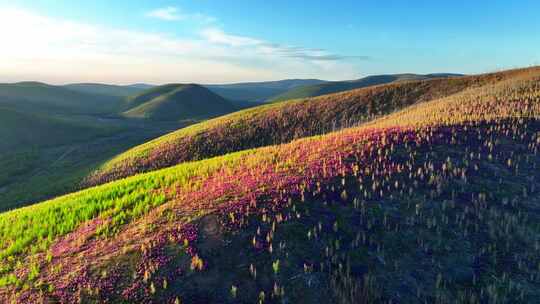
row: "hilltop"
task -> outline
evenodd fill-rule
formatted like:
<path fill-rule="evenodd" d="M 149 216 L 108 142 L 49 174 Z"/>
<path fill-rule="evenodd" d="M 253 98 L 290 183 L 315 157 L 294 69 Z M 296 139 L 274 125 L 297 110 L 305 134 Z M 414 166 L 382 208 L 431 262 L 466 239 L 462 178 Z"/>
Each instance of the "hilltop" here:
<path fill-rule="evenodd" d="M 171 84 L 152 88 L 128 99 L 127 105 L 130 108 L 124 112 L 124 116 L 159 120 L 171 120 L 202 119 L 222 115 L 234 111 L 235 107 L 225 99 L 218 95 L 199 85 L 191 84 Z"/>
<path fill-rule="evenodd" d="M 293 99 L 313 97 L 334 93 L 377 85 L 403 81 L 410 81 L 450 77 L 459 77 L 464 75 L 459 74 L 441 73 L 429 74 L 424 75 L 418 74 L 402 74 L 380 75 L 374 75 L 355 80 L 345 81 L 335 81 L 299 86 L 291 89 L 279 95 L 273 97 L 269 99 L 270 102 L 274 102 Z"/>
<path fill-rule="evenodd" d="M 538 222 L 540 146 L 540 69 L 527 69 L 470 78 L 468 88 L 417 103 L 359 126 L 283 144 L 238 152 L 135 176 L 0 215 L 0 300 L 23 302 L 71 302 L 252 303 L 300 302 L 323 303 L 455 302 L 460 303 L 531 303 L 540 297 L 540 277 L 538 269 Z"/>
<path fill-rule="evenodd" d="M 245 149 L 287 142 L 297 138 L 324 133 L 365 122 L 413 104 L 447 96 L 468 89 L 529 73 L 538 69 L 525 69 L 473 76 L 402 82 L 375 86 L 312 98 L 294 100 L 256 107 L 190 126 L 144 144 L 119 155 L 106 163 L 86 180 L 85 185 L 94 185 L 144 172 L 174 165 L 182 162 L 202 159 Z"/>

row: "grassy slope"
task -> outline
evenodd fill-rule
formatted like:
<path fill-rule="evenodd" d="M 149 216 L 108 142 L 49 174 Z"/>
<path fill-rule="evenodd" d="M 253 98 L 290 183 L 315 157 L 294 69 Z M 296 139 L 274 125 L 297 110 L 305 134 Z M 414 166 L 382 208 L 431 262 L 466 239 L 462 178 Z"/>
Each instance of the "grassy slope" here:
<path fill-rule="evenodd" d="M 235 111 L 239 111 L 242 110 L 259 106 L 263 105 L 266 103 L 259 102 L 241 101 L 230 100 L 229 102 L 230 102 L 235 109 Z"/>
<path fill-rule="evenodd" d="M 421 80 L 444 77 L 455 76 L 462 76 L 455 74 L 430 74 L 426 75 L 410 74 L 396 74 L 394 75 L 376 75 L 367 77 L 352 81 L 339 81 L 308 85 L 297 87 L 290 90 L 279 95 L 272 97 L 269 101 L 274 102 L 302 98 L 314 97 L 334 93 L 355 89 L 376 85 L 402 81 L 410 81 Z"/>
<path fill-rule="evenodd" d="M 124 103 L 124 110 L 127 110 L 135 108 L 155 98 L 165 94 L 169 93 L 180 86 L 182 84 L 166 84 L 168 85 L 163 85 L 149 88 L 135 95 L 127 97 Z"/>
<path fill-rule="evenodd" d="M 132 149 L 114 158 L 88 178 L 86 185 L 93 185 L 147 171 L 161 168 L 187 161 L 196 160 L 250 148 L 287 142 L 297 138 L 323 133 L 364 122 L 415 103 L 449 95 L 471 87 L 475 87 L 525 73 L 530 70 L 514 70 L 500 73 L 445 79 L 436 79 L 425 81 L 400 83 L 377 86 L 303 100 L 295 100 L 257 107 L 214 119 L 182 129 Z"/>
<path fill-rule="evenodd" d="M 217 116 L 234 111 L 235 107 L 223 98 L 213 93 L 207 89 L 198 85 L 188 84 L 190 85 L 169 85 L 164 87 L 154 88 L 133 99 L 130 103 L 140 104 L 123 113 L 125 116 L 161 120 L 174 120 L 199 119 Z"/>
<path fill-rule="evenodd" d="M 27 290 L 20 299 L 38 299 L 43 296 L 67 302 L 82 299 L 136 299 L 156 297 L 162 301 L 174 301 L 175 296 L 186 295 L 188 301 L 210 301 L 237 293 L 227 294 L 231 285 L 240 287 L 241 302 L 252 302 L 263 291 L 273 298 L 283 296 L 280 286 L 306 296 L 321 297 L 326 292 L 342 299 L 351 296 L 391 299 L 403 274 L 397 270 L 426 271 L 417 275 L 411 295 L 404 293 L 406 299 L 478 300 L 491 302 L 495 299 L 520 299 L 523 303 L 538 296 L 538 275 L 535 270 L 534 240 L 529 237 L 539 233 L 533 205 L 523 197 L 537 195 L 534 186 L 539 147 L 540 91 L 538 74 L 524 73 L 513 80 L 465 92 L 410 108 L 365 127 L 352 128 L 325 136 L 299 140 L 289 144 L 246 151 L 140 175 L 0 215 L 1 249 L 3 284 L 30 280 L 37 289 Z M 189 221 L 220 209 L 227 228 L 223 232 L 214 224 L 197 224 L 204 239 L 198 240 Z M 211 240 L 223 234 L 245 247 L 235 248 L 240 260 L 227 260 L 236 264 L 223 264 L 221 250 L 232 251 Z M 302 264 L 307 277 L 314 271 L 321 288 L 305 288 L 288 282 Z M 448 271 L 477 258 L 482 266 L 464 278 Z M 319 211 L 308 209 L 311 205 L 291 203 L 288 198 L 326 201 Z M 365 231 L 356 235 L 356 251 L 347 251 L 350 231 Z M 351 210 L 336 210 L 332 202 L 339 199 L 349 202 Z M 300 221 L 312 212 L 321 216 L 313 218 L 313 230 Z M 394 253 L 405 251 L 418 255 L 408 262 Z M 397 210 L 392 203 L 392 194 L 407 200 Z M 100 289 L 100 294 L 81 289 L 82 293 L 72 293 L 86 284 Z M 301 248 L 294 246 L 312 246 L 309 235 L 327 248 Z M 0 296 L 15 297 L 13 288 L 0 289 Z M 228 235 L 228 231 L 244 227 L 247 234 Z M 258 222 L 264 233 L 251 239 Z M 359 219 L 339 218 L 352 212 L 358 213 Z M 501 257 L 511 255 L 512 266 L 501 262 Z M 175 280 L 176 267 L 182 269 L 182 280 Z M 249 270 L 257 269 L 259 276 L 250 279 Z M 317 266 L 319 249 L 325 268 Z M 372 271 L 350 269 L 354 267 L 373 267 Z M 182 253 L 185 249 L 194 257 L 186 259 Z M 365 203 L 369 203 L 369 217 L 365 217 Z M 274 254 L 267 253 L 274 238 Z M 457 250 L 458 244 L 476 247 Z M 414 228 L 418 238 L 405 233 Z M 468 288 L 472 281 L 483 289 Z M 365 239 L 366 234 L 376 233 L 378 237 Z M 384 274 L 392 270 L 397 280 Z M 472 207 L 456 206 L 456 200 Z M 300 266 L 290 259 L 300 258 Z M 124 288 L 122 295 L 112 291 Z M 432 205 L 428 197 L 441 204 Z M 96 233 L 110 237 L 95 238 Z M 32 255 L 41 251 L 47 255 Z M 26 257 L 24 264 L 15 266 Z M 354 194 L 354 203 L 348 200 Z"/>
<path fill-rule="evenodd" d="M 33 82 L 22 82 L 24 83 L 6 84 L 0 84 L 0 106 L 7 107 L 21 111 L 49 113 L 69 113 L 86 114 L 111 113 L 117 110 L 122 100 L 118 97 L 78 92 L 62 87 Z"/>
<path fill-rule="evenodd" d="M 0 175 L 0 212 L 25 206 L 54 197 L 79 190 L 81 181 L 106 160 L 119 153 L 161 134 L 166 133 L 167 128 L 162 131 L 150 131 L 143 129 L 127 130 L 125 129 L 113 136 L 102 136 L 82 142 L 78 141 L 57 147 L 42 148 L 4 154 L 0 158 L 0 165 L 3 169 Z"/>
<path fill-rule="evenodd" d="M 26 112 L 22 112 L 0 107 L 0 151 L 4 152 L 11 150 L 27 150 L 35 148 L 60 145 L 71 142 L 78 142 L 105 135 L 113 131 L 93 125 L 78 122 L 74 120 L 41 114 L 30 114 Z"/>
<path fill-rule="evenodd" d="M 186 123 L 148 122 L 137 120 L 115 119 L 107 119 L 91 116 L 72 116 L 66 115 L 58 117 L 48 115 L 43 117 L 24 114 L 15 115 L 6 111 L 7 119 L 2 120 L 1 125 L 6 126 L 8 137 L 13 137 L 9 145 L 5 140 L 1 142 L 7 149 L 0 149 L 0 165 L 2 169 L 0 175 L 0 212 L 27 205 L 80 189 L 80 184 L 82 180 L 102 164 L 115 155 L 154 138 L 186 125 Z M 58 120 L 63 123 L 59 125 L 52 123 Z M 24 134 L 32 134 L 27 139 Z M 38 123 L 44 119 L 44 124 Z"/>

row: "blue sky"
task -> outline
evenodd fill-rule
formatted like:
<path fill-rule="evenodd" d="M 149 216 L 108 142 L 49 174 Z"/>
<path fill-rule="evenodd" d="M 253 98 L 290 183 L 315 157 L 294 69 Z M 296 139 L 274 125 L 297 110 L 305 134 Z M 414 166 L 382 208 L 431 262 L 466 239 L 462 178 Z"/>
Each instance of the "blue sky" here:
<path fill-rule="evenodd" d="M 53 83 L 79 82 L 83 81 L 118 83 L 147 82 L 154 83 L 181 82 L 219 83 L 297 78 L 351 79 L 373 74 L 410 72 L 419 73 L 444 72 L 477 73 L 540 64 L 540 20 L 537 16 L 540 6 L 539 1 L 383 1 L 339 1 L 339 5 L 329 1 L 224 1 L 196 0 L 166 1 L 106 1 L 0 0 L 0 34 L 5 44 L 0 50 L 0 81 L 38 80 Z"/>

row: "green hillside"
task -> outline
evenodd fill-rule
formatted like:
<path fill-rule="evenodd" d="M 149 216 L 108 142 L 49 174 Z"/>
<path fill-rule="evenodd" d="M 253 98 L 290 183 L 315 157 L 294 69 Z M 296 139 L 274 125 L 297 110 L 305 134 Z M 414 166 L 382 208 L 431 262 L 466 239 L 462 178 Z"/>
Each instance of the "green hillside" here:
<path fill-rule="evenodd" d="M 356 80 L 348 81 L 344 81 L 326 82 L 317 84 L 301 86 L 293 88 L 290 90 L 279 95 L 272 97 L 269 101 L 274 102 L 293 99 L 312 97 L 339 92 L 360 88 L 376 85 L 384 84 L 393 82 L 406 81 L 422 80 L 442 77 L 459 76 L 463 76 L 456 74 L 447 74 L 442 73 L 438 74 L 426 74 L 428 75 L 410 74 L 378 75 L 370 76 Z"/>
<path fill-rule="evenodd" d="M 72 119 L 57 117 L 50 115 L 30 114 L 6 108 L 0 106 L 0 152 L 16 150 L 26 150 L 39 147 L 55 146 L 67 143 L 87 140 L 102 135 L 109 134 L 111 131 L 104 128 L 100 128 L 97 124 L 93 125 L 82 123 Z"/>
<path fill-rule="evenodd" d="M 171 84 L 150 89 L 132 98 L 128 99 L 128 103 L 132 108 L 123 113 L 127 117 L 144 118 L 156 120 L 166 120 L 170 121 L 189 120 L 197 120 L 222 115 L 236 110 L 236 107 L 223 98 L 216 94 L 201 86 L 193 84 Z"/>
<path fill-rule="evenodd" d="M 16 207 L 77 189 L 77 184 L 100 163 L 95 162 L 85 170 L 76 173 L 77 177 L 73 178 L 74 171 L 78 171 L 84 161 L 71 163 L 65 167 L 60 166 L 73 158 L 69 153 L 71 147 L 111 136 L 121 129 L 103 126 L 98 122 L 93 123 L 81 121 L 77 118 L 47 114 L 21 112 L 0 106 L 0 169 L 0 211 Z M 77 156 L 81 158 L 89 153 L 78 152 Z M 120 148 L 113 151 L 119 153 Z M 107 148 L 101 154 L 107 153 Z"/>
<path fill-rule="evenodd" d="M 108 126 L 108 130 L 98 136 L 90 138 L 81 136 L 69 142 L 63 142 L 57 146 L 45 146 L 30 148 L 32 146 L 18 147 L 12 149 L 0 151 L 0 207 L 0 212 L 28 205 L 78 190 L 82 180 L 107 160 L 131 148 L 182 126 L 181 124 L 168 125 L 156 124 L 151 125 L 142 123 L 138 126 L 130 126 L 125 123 L 114 126 Z"/>

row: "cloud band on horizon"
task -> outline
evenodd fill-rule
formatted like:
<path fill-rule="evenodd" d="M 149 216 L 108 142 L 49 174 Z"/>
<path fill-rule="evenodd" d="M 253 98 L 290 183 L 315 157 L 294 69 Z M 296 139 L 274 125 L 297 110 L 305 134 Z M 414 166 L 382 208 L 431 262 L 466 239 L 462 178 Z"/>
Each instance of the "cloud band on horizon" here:
<path fill-rule="evenodd" d="M 348 79 L 358 75 L 358 69 L 349 63 L 342 62 L 356 57 L 333 54 L 321 49 L 288 46 L 251 37 L 230 34 L 217 27 L 203 23 L 192 31 L 196 38 L 183 38 L 164 33 L 151 33 L 77 22 L 45 16 L 29 11 L 16 8 L 1 8 L 0 13 L 0 32 L 5 42 L 0 51 L 2 58 L 10 58 L 0 62 L 0 68 L 5 75 L 0 81 L 31 79 L 59 83 L 79 81 L 93 81 L 119 83 L 147 81 L 156 83 L 171 82 L 215 82 L 219 83 L 252 80 L 267 80 L 289 78 L 309 78 Z M 185 20 L 187 14 L 169 7 L 154 14 L 163 20 L 180 21 Z"/>

